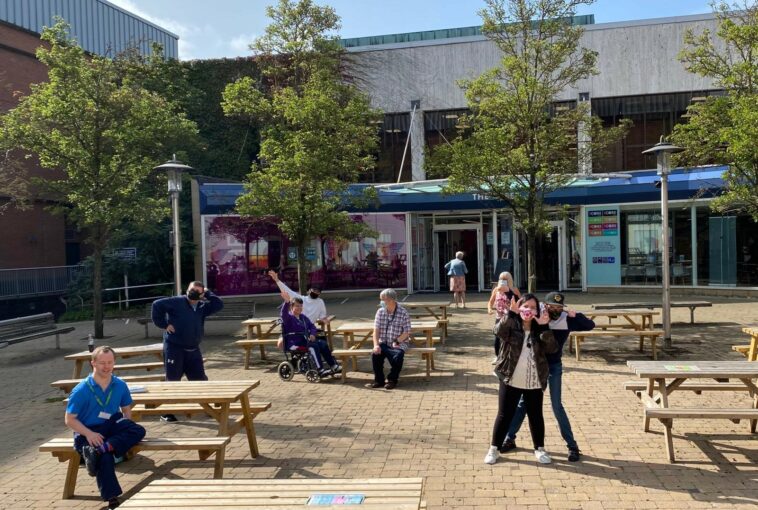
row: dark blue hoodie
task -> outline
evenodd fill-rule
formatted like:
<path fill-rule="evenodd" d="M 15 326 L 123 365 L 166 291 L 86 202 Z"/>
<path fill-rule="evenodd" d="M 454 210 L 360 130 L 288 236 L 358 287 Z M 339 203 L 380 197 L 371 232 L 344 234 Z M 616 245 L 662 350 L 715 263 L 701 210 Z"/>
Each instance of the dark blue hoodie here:
<path fill-rule="evenodd" d="M 219 311 L 223 308 L 223 301 L 208 290 L 205 294 L 205 300 L 198 302 L 194 310 L 186 295 L 165 298 L 157 300 L 152 304 L 152 320 L 156 327 L 165 330 L 168 325 L 172 325 L 175 330 L 174 334 L 164 330 L 163 338 L 165 342 L 187 349 L 196 349 L 203 337 L 205 319 L 210 315 Z"/>
<path fill-rule="evenodd" d="M 575 331 L 589 331 L 595 328 L 595 322 L 589 319 L 581 313 L 576 313 L 575 317 L 570 317 L 563 311 L 561 318 L 555 321 L 551 320 L 549 326 L 559 347 L 558 351 L 552 354 L 546 354 L 548 364 L 553 365 L 561 362 L 561 358 L 564 345 L 569 336 L 570 332 Z"/>

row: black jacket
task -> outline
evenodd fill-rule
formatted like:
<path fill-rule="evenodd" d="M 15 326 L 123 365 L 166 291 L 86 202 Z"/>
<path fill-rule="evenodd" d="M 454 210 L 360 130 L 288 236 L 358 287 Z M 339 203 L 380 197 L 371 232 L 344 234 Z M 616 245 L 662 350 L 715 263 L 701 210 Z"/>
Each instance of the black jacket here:
<path fill-rule="evenodd" d="M 558 345 L 558 348 L 556 352 L 547 355 L 547 360 L 550 365 L 560 363 L 563 349 L 571 331 L 589 331 L 595 328 L 595 322 L 591 320 L 581 313 L 576 313 L 576 317 L 566 317 L 567 327 L 569 329 L 556 329 L 551 326 L 551 330 Z"/>
<path fill-rule="evenodd" d="M 497 323 L 492 331 L 502 341 L 495 367 L 495 372 L 504 383 L 508 384 L 513 374 L 521 353 L 525 334 L 521 317 L 509 309 L 507 316 Z M 547 325 L 543 326 L 532 323 L 532 345 L 539 379 L 542 390 L 546 390 L 549 370 L 546 355 L 557 351 L 558 346 L 553 335 Z"/>
<path fill-rule="evenodd" d="M 156 327 L 164 330 L 169 325 L 174 325 L 175 333 L 164 331 L 163 338 L 165 342 L 187 349 L 197 348 L 203 336 L 205 319 L 210 315 L 219 311 L 223 308 L 223 301 L 209 291 L 205 293 L 206 300 L 200 301 L 195 309 L 192 308 L 186 295 L 165 298 L 157 300 L 152 304 L 152 320 Z"/>

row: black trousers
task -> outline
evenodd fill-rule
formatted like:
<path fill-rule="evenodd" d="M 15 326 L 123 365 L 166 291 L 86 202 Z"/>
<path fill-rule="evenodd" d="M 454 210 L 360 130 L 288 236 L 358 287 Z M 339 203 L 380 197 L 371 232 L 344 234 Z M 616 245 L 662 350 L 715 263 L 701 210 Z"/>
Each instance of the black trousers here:
<path fill-rule="evenodd" d="M 498 412 L 493 429 L 492 446 L 501 447 L 504 441 L 520 400 L 523 395 L 534 449 L 544 447 L 545 425 L 542 411 L 544 393 L 542 389 L 526 390 L 507 385 L 501 381 L 499 391 L 499 399 Z"/>

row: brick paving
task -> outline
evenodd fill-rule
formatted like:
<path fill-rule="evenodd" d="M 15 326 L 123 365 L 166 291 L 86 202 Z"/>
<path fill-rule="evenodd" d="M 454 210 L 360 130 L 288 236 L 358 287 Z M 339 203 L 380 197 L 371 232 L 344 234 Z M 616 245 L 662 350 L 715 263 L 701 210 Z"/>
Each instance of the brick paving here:
<path fill-rule="evenodd" d="M 667 463 L 661 425 L 653 421 L 651 434 L 642 432 L 642 405 L 620 386 L 632 377 L 625 364 L 627 359 L 649 359 L 648 347 L 643 355 L 635 350 L 635 340 L 587 340 L 579 363 L 567 354 L 564 359 L 564 402 L 584 457 L 580 463 L 568 463 L 555 420 L 546 401 L 546 448 L 554 457 L 553 465 L 538 465 L 533 457 L 526 423 L 519 436 L 519 449 L 504 456 L 493 467 L 483 464 L 497 405 L 497 379 L 491 375 L 491 317 L 486 315 L 485 295 L 470 295 L 470 309 L 453 311 L 448 345 L 436 355 L 436 371 L 425 381 L 418 356 L 408 356 L 399 387 L 394 392 L 364 388 L 371 380 L 369 360 L 361 360 L 361 373 L 352 373 L 345 386 L 337 380 L 309 385 L 301 375 L 286 384 L 275 375 L 276 362 L 256 362 L 250 371 L 242 370 L 242 352 L 230 343 L 241 333 L 233 322 L 209 322 L 204 347 L 211 379 L 261 379 L 261 385 L 251 394 L 254 401 L 272 401 L 272 408 L 255 419 L 261 456 L 251 460 L 243 434 L 234 436 L 227 452 L 225 478 L 375 477 L 424 477 L 424 497 L 430 509 L 551 508 L 557 509 L 708 508 L 755 508 L 758 504 L 758 436 L 750 434 L 746 423 L 737 424 L 724 420 L 691 420 L 674 423 L 676 464 Z M 40 442 L 69 433 L 63 424 L 62 392 L 47 386 L 52 380 L 71 377 L 73 363 L 62 360 L 63 355 L 85 349 L 89 323 L 79 323 L 76 331 L 63 337 L 60 352 L 51 338 L 27 342 L 0 351 L 0 509 L 64 508 L 101 509 L 94 481 L 81 469 L 75 499 L 60 500 L 66 467 L 51 456 L 36 452 Z M 715 298 L 713 308 L 696 310 L 697 325 L 690 326 L 688 309 L 674 309 L 674 348 L 660 353 L 661 360 L 741 359 L 729 346 L 746 341 L 741 326 L 758 323 L 758 301 Z M 156 478 L 212 478 L 213 461 L 199 462 L 193 452 L 147 452 L 117 467 L 126 498 Z M 215 435 L 214 421 L 180 418 L 180 424 L 167 425 L 149 417 L 144 423 L 150 435 Z M 158 341 L 154 328 L 149 341 L 143 340 L 143 328 L 135 322 L 107 321 L 108 343 L 117 347 Z M 747 395 L 677 393 L 672 398 L 672 404 L 730 406 L 748 403 Z M 376 299 L 354 298 L 343 304 L 334 299 L 326 304 L 341 320 L 371 318 Z M 646 299 L 631 295 L 569 294 L 567 300 L 579 308 L 592 302 Z M 274 309 L 269 304 L 257 313 L 266 315 Z"/>

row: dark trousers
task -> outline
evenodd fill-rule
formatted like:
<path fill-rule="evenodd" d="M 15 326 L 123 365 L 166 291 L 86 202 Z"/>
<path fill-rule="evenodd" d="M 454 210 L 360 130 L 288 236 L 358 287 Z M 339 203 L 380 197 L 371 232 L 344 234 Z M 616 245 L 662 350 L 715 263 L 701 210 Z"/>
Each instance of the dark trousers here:
<path fill-rule="evenodd" d="M 545 426 L 542 412 L 543 400 L 543 389 L 536 389 L 528 390 L 516 388 L 500 382 L 498 412 L 493 429 L 492 446 L 501 447 L 504 441 L 520 400 L 522 399 L 526 408 L 534 449 L 544 447 Z"/>
<path fill-rule="evenodd" d="M 380 343 L 381 354 L 372 354 L 372 363 L 376 383 L 385 384 L 384 365 L 384 359 L 389 361 L 391 369 L 387 377 L 388 381 L 396 383 L 398 382 L 400 372 L 402 368 L 404 359 L 404 350 L 397 348 L 393 348 L 384 343 Z"/>
<path fill-rule="evenodd" d="M 144 437 L 146 432 L 144 428 L 130 420 L 123 418 L 121 413 L 115 413 L 108 421 L 101 425 L 88 427 L 89 429 L 102 435 L 107 442 L 113 447 L 113 453 L 104 453 L 100 456 L 96 478 L 98 488 L 102 499 L 107 501 L 122 494 L 122 489 L 116 477 L 114 456 L 124 456 L 128 450 L 141 441 Z M 82 448 L 88 444 L 86 437 L 75 433 L 74 442 L 74 447 L 81 454 Z"/>
<path fill-rule="evenodd" d="M 204 367 L 202 353 L 199 348 L 189 350 L 165 341 L 163 345 L 164 351 L 164 362 L 166 381 L 180 381 L 185 374 L 189 381 L 203 381 L 208 380 Z"/>
<path fill-rule="evenodd" d="M 322 359 L 326 361 L 329 367 L 336 365 L 336 360 L 332 355 L 328 343 L 324 340 L 317 338 L 315 341 L 307 343 L 309 347 L 313 349 L 311 351 L 314 355 L 318 368 L 322 368 L 323 364 Z"/>

